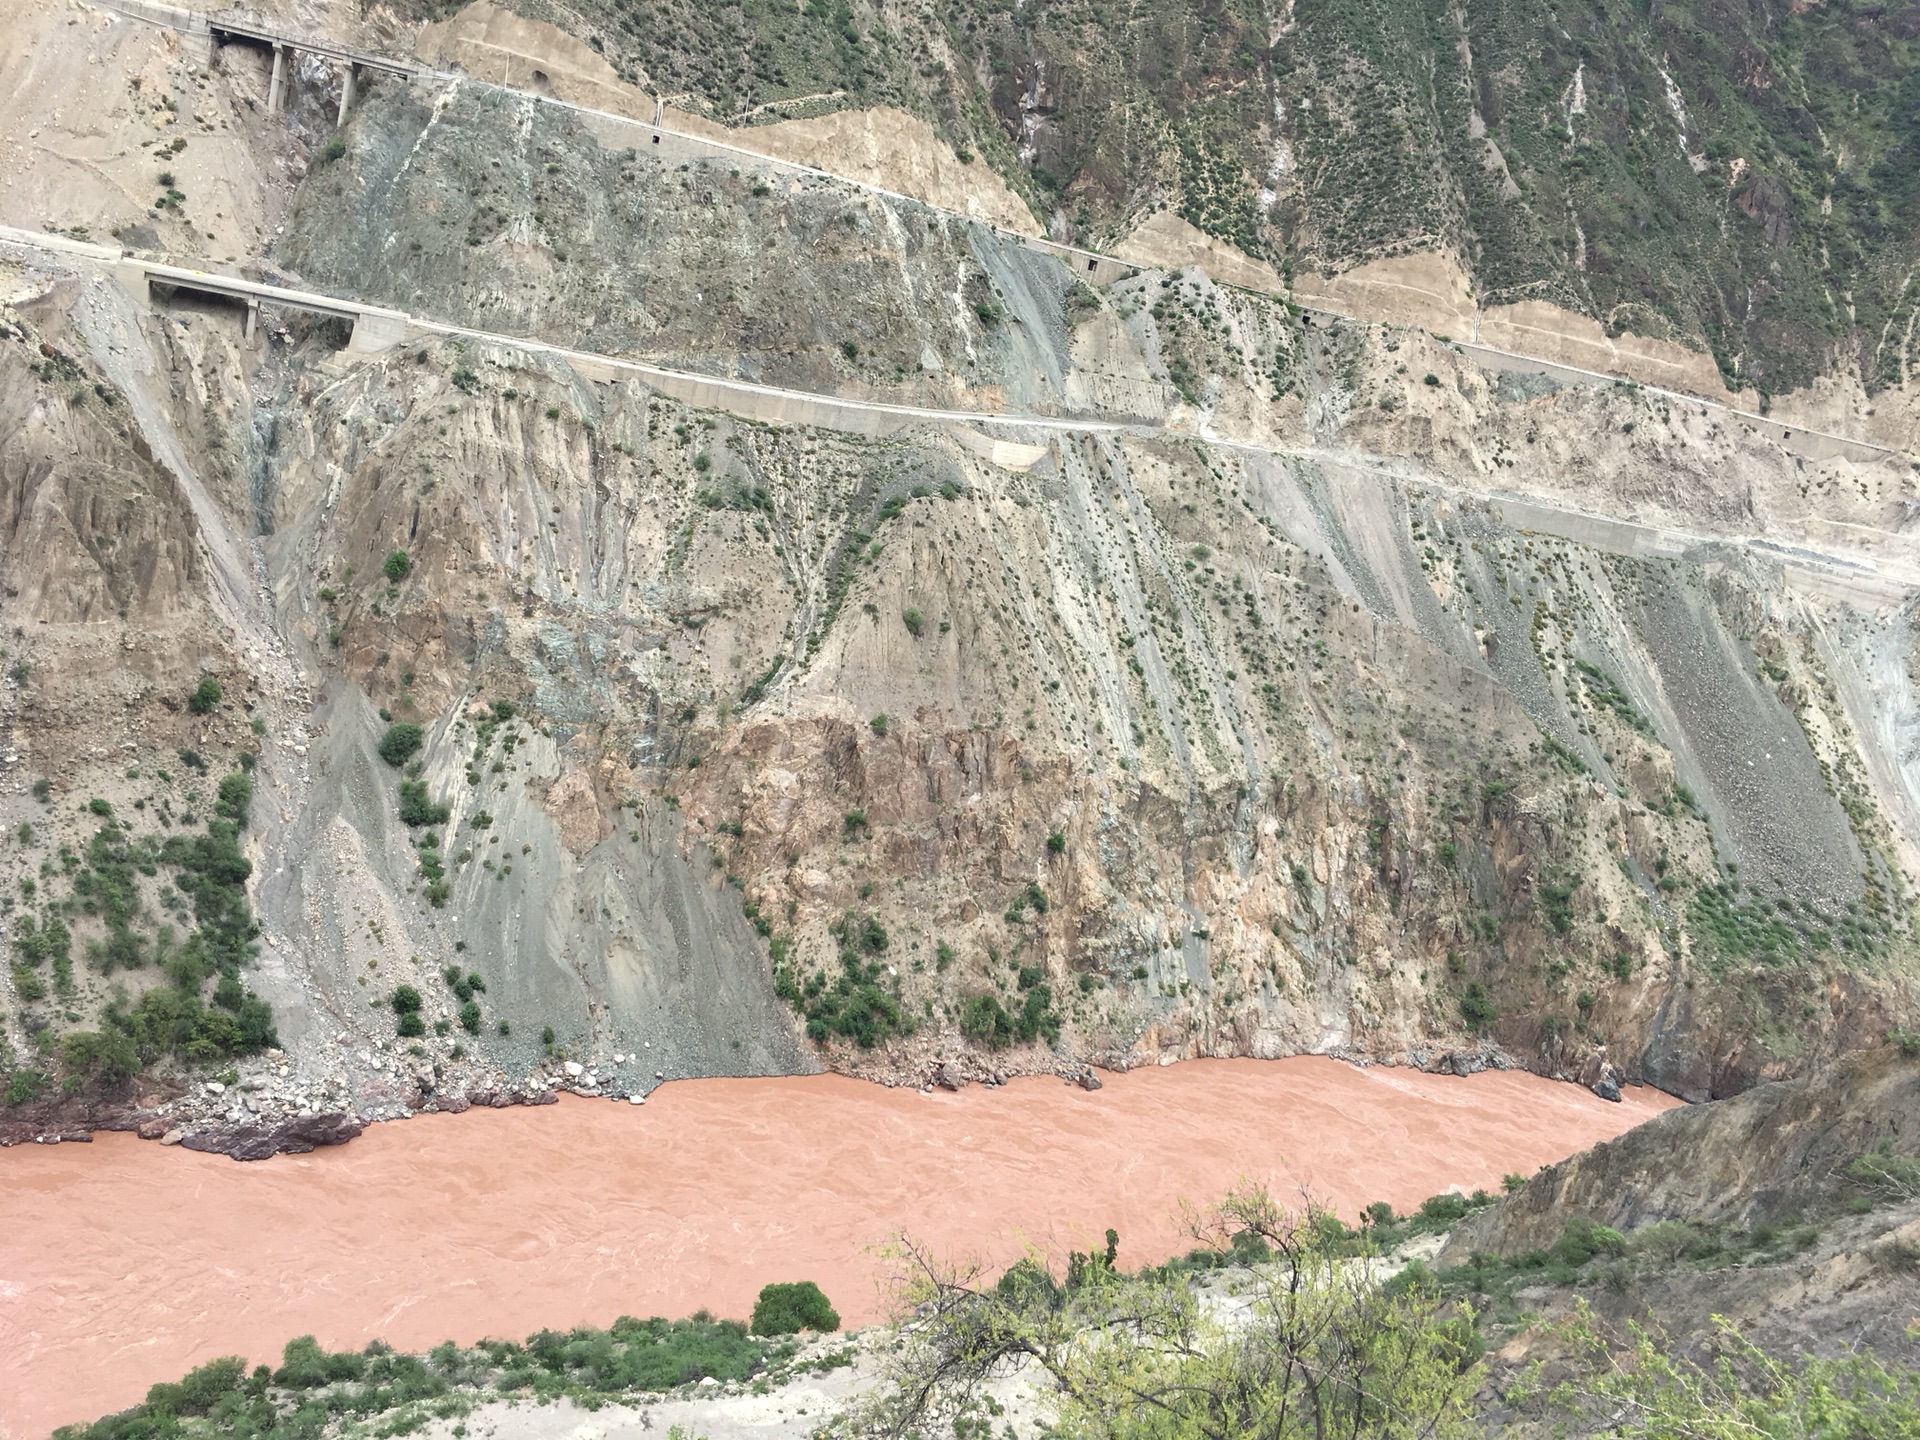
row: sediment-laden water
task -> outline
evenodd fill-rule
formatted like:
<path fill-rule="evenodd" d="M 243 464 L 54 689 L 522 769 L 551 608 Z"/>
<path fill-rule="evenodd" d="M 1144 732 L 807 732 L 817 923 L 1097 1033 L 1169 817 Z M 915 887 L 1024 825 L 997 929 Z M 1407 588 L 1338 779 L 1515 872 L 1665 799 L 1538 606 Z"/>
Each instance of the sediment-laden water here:
<path fill-rule="evenodd" d="M 881 1318 L 879 1247 L 898 1232 L 1001 1266 L 1030 1244 L 1057 1257 L 1119 1230 L 1122 1264 L 1150 1263 L 1187 1248 L 1181 1206 L 1205 1207 L 1243 1178 L 1352 1211 L 1377 1199 L 1405 1208 L 1449 1187 L 1486 1188 L 1608 1138 L 1678 1103 L 1644 1088 L 1611 1105 L 1576 1087 L 1510 1071 L 1458 1079 L 1305 1057 L 1284 1061 L 1203 1061 L 1109 1077 L 1097 1093 L 1038 1077 L 954 1094 L 891 1090 L 835 1076 L 667 1084 L 642 1107 L 581 1100 L 376 1126 L 346 1147 L 248 1165 L 104 1133 L 92 1143 L 0 1151 L 0 1440 L 20 1440 L 136 1402 L 149 1385 L 222 1353 L 272 1361 L 287 1337 L 310 1332 L 335 1349 L 379 1337 L 404 1348 L 698 1309 L 745 1317 L 760 1286 L 772 1280 L 816 1279 L 852 1326 Z"/>

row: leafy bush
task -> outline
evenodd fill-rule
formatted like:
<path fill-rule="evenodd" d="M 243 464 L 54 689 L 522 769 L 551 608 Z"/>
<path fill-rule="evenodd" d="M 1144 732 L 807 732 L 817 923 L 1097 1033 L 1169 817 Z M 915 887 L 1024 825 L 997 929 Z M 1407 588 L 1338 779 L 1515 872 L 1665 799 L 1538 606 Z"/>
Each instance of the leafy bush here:
<path fill-rule="evenodd" d="M 1478 1033 L 1484 1032 L 1492 1026 L 1498 1018 L 1499 1012 L 1492 1002 L 1483 983 L 1477 980 L 1468 983 L 1460 999 L 1460 1006 L 1463 1019 L 1470 1029 Z"/>
<path fill-rule="evenodd" d="M 202 678 L 188 700 L 189 709 L 196 714 L 204 714 L 209 712 L 220 703 L 223 697 L 222 687 L 216 678 L 209 675 Z"/>
<path fill-rule="evenodd" d="M 769 1284 L 761 1290 L 752 1313 L 750 1328 L 752 1334 L 770 1337 L 794 1334 L 804 1329 L 828 1333 L 839 1330 L 840 1316 L 814 1281 Z"/>
<path fill-rule="evenodd" d="M 218 816 L 242 827 L 247 823 L 253 784 L 251 777 L 243 771 L 236 771 L 224 776 L 219 785 L 214 809 Z"/>
<path fill-rule="evenodd" d="M 1029 1043 L 1043 1037 L 1050 1043 L 1058 1040 L 1061 1026 L 1060 1018 L 1052 1008 L 1051 987 L 1036 980 L 1022 985 L 1025 995 L 1018 1009 L 1009 1011 L 996 996 L 985 994 L 972 997 L 963 1008 L 960 1024 L 962 1035 L 990 1049 L 999 1049 L 1013 1043 Z"/>
<path fill-rule="evenodd" d="M 396 583 L 406 578 L 411 570 L 411 562 L 406 550 L 395 550 L 388 555 L 382 564 L 382 570 L 389 581 Z"/>
<path fill-rule="evenodd" d="M 430 798 L 424 781 L 402 781 L 400 788 L 399 818 L 410 827 L 443 824 L 450 818 L 450 806 L 444 803 L 435 803 Z"/>
<path fill-rule="evenodd" d="M 388 764 L 396 768 L 403 765 L 422 748 L 424 737 L 422 727 L 414 723 L 401 722 L 390 725 L 378 745 L 378 754 Z"/>
<path fill-rule="evenodd" d="M 1550 1247 L 1549 1253 L 1555 1260 L 1579 1268 L 1597 1255 L 1616 1257 L 1626 1254 L 1627 1244 L 1621 1232 L 1580 1217 L 1566 1221 L 1561 1237 Z"/>
<path fill-rule="evenodd" d="M 1889 1148 L 1881 1147 L 1858 1156 L 1845 1168 L 1845 1178 L 1864 1191 L 1887 1200 L 1905 1201 L 1920 1198 L 1920 1158 L 1893 1153 Z"/>
<path fill-rule="evenodd" d="M 909 607 L 902 612 L 902 620 L 905 626 L 914 638 L 918 638 L 922 635 L 925 623 L 922 613 L 916 608 Z"/>

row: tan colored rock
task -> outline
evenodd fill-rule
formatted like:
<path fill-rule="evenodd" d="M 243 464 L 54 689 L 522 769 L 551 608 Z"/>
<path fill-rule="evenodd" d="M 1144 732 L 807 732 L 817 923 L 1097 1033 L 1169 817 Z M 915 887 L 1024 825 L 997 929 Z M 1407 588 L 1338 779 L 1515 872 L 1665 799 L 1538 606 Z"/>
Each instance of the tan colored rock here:
<path fill-rule="evenodd" d="M 1734 403 L 1752 403 L 1753 396 L 1737 396 L 1726 390 L 1711 354 L 1675 343 L 1632 334 L 1609 336 L 1598 321 L 1543 301 L 1532 300 L 1490 308 L 1481 314 L 1476 339 L 1483 345 Z"/>
<path fill-rule="evenodd" d="M 1280 293 L 1285 286 L 1271 266 L 1205 233 L 1170 211 L 1160 211 L 1149 216 L 1114 249 L 1117 257 L 1145 266 L 1175 270 L 1197 265 L 1217 282 L 1271 294 Z"/>
<path fill-rule="evenodd" d="M 562 842 L 572 854 L 583 854 L 611 835 L 613 831 L 598 802 L 590 775 L 583 769 L 576 769 L 561 777 L 548 791 L 542 807 L 558 826 Z"/>
<path fill-rule="evenodd" d="M 1370 262 L 1328 278 L 1309 272 L 1295 275 L 1294 296 L 1301 304 L 1329 309 L 1372 322 L 1423 327 L 1456 339 L 1467 339 L 1473 332 L 1475 309 L 1470 279 L 1452 256 L 1428 252 Z"/>
<path fill-rule="evenodd" d="M 456 66 L 480 81 L 542 94 L 571 103 L 651 122 L 657 117 L 657 99 L 644 90 L 626 83 L 598 52 L 554 25 L 521 16 L 483 0 L 476 0 L 448 19 L 424 25 L 416 42 L 416 54 L 430 64 Z"/>
<path fill-rule="evenodd" d="M 895 192 L 1022 234 L 1039 236 L 1041 229 L 1029 209 L 982 160 L 964 163 L 923 119 L 891 107 L 876 107 L 725 131 L 728 142 L 764 155 L 808 165 Z"/>

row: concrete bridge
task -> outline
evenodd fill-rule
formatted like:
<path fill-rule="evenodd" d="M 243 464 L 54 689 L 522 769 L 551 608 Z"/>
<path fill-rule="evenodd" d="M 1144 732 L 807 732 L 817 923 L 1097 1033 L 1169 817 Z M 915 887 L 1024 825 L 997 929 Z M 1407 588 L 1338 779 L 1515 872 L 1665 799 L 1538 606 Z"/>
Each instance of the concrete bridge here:
<path fill-rule="evenodd" d="M 122 290 L 144 307 L 153 304 L 156 288 L 164 292 L 183 292 L 235 301 L 245 307 L 245 338 L 254 339 L 260 307 L 266 305 L 347 321 L 352 327 L 347 350 L 356 353 L 376 352 L 424 331 L 404 313 L 370 304 L 210 271 L 146 260 L 116 248 L 77 241 L 59 234 L 30 232 L 0 225 L 0 241 L 85 259 L 105 269 Z"/>
<path fill-rule="evenodd" d="M 144 260 L 130 255 L 118 254 L 111 264 L 114 281 L 142 305 L 151 303 L 154 286 L 237 300 L 246 307 L 245 338 L 250 342 L 254 337 L 259 309 L 264 304 L 348 321 L 352 327 L 347 349 L 352 352 L 373 352 L 408 339 L 410 320 L 404 313 L 360 302 L 203 271 Z"/>
<path fill-rule="evenodd" d="M 292 35 L 232 12 L 218 15 L 183 10 L 149 0 L 98 0 L 102 6 L 133 19 L 170 28 L 188 36 L 203 36 L 209 58 L 214 48 L 237 42 L 272 50 L 272 69 L 267 108 L 270 113 L 283 109 L 287 92 L 288 56 L 305 52 L 326 59 L 342 72 L 342 93 L 335 124 L 343 124 L 352 107 L 360 75 L 368 71 L 409 78 L 433 73 L 416 62 L 368 53 L 327 41 Z"/>

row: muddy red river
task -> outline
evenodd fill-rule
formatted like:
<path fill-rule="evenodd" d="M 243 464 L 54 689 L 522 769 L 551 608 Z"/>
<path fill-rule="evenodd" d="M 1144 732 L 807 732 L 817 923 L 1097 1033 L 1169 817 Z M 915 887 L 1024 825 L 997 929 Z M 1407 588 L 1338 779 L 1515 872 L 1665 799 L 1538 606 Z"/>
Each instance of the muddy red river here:
<path fill-rule="evenodd" d="M 1058 1256 L 1118 1229 L 1123 1263 L 1149 1263 L 1185 1249 L 1181 1204 L 1208 1205 L 1243 1177 L 1353 1211 L 1378 1199 L 1406 1208 L 1447 1187 L 1485 1188 L 1618 1134 L 1677 1102 L 1644 1088 L 1611 1105 L 1576 1087 L 1509 1071 L 1458 1079 L 1304 1057 L 1282 1062 L 1204 1061 L 1110 1077 L 1091 1094 L 1046 1078 L 930 1096 L 833 1077 L 670 1083 L 641 1107 L 566 1098 L 557 1106 L 434 1116 L 374 1127 L 349 1146 L 249 1165 L 105 1133 L 92 1142 L 0 1151 L 0 1436 L 20 1440 L 136 1402 L 148 1386 L 219 1354 L 274 1361 L 285 1338 L 310 1332 L 335 1349 L 378 1337 L 408 1349 L 636 1315 L 745 1314 L 769 1280 L 816 1279 L 852 1326 L 880 1317 L 878 1247 L 903 1230 L 947 1252 L 1005 1263 L 1030 1244 Z"/>

